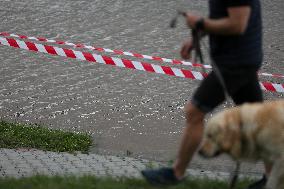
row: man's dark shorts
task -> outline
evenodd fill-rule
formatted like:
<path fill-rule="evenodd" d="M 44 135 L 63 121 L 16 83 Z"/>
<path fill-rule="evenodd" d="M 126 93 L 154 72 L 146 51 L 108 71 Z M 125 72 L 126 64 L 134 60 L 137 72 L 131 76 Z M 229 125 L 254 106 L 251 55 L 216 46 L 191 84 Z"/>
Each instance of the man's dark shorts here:
<path fill-rule="evenodd" d="M 236 68 L 226 68 L 218 69 L 221 73 L 227 89 L 228 93 L 233 100 L 235 104 L 239 105 L 245 102 L 259 102 L 263 101 L 262 93 L 258 79 L 257 69 L 249 67 L 247 68 L 240 68 L 234 67 Z M 195 92 L 191 102 L 202 111 L 205 113 L 207 113 L 211 111 L 225 100 L 225 94 L 222 86 L 219 80 L 214 71 L 212 71 L 201 83 L 201 84 Z"/>

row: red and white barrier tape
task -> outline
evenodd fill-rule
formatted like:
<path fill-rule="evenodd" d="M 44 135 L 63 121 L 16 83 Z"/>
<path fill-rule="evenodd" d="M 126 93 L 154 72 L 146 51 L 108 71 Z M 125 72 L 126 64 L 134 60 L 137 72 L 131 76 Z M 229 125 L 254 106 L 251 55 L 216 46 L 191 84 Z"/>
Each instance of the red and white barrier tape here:
<path fill-rule="evenodd" d="M 131 69 L 135 69 L 148 72 L 152 72 L 174 76 L 193 79 L 196 80 L 202 80 L 208 74 L 188 70 L 175 68 L 166 66 L 162 66 L 143 62 L 133 61 L 125 59 L 116 58 L 94 54 L 87 52 L 76 51 L 71 49 L 63 48 L 35 43 L 22 41 L 20 40 L 10 38 L 0 37 L 0 44 L 7 46 L 38 52 L 46 53 L 48 54 L 71 58 L 104 64 L 107 64 L 115 66 L 128 68 Z M 260 84 L 263 90 L 276 92 L 283 93 L 284 91 L 284 84 L 276 84 L 268 82 L 261 82 Z"/>
<path fill-rule="evenodd" d="M 64 45 L 77 48 L 84 48 L 90 50 L 96 50 L 94 51 L 113 53 L 119 55 L 123 55 L 146 59 L 168 63 L 176 64 L 180 64 L 194 67 L 198 67 L 207 69 L 211 69 L 212 67 L 211 65 L 195 63 L 191 63 L 191 62 L 173 59 L 163 58 L 162 57 L 145 55 L 137 53 L 128 52 L 120 50 L 113 50 L 105 48 L 98 47 L 82 44 L 76 44 L 71 42 L 59 41 L 51 39 L 40 37 L 31 37 L 23 35 L 19 35 L 11 33 L 12 34 L 5 32 L 0 32 L 0 35 L 3 36 L 14 37 L 22 39 L 26 39 L 44 42 L 51 43 L 59 44 L 60 45 Z M 274 74 L 262 72 L 263 73 L 259 73 L 260 76 L 267 76 L 277 78 L 284 78 L 284 75 L 278 74 Z"/>

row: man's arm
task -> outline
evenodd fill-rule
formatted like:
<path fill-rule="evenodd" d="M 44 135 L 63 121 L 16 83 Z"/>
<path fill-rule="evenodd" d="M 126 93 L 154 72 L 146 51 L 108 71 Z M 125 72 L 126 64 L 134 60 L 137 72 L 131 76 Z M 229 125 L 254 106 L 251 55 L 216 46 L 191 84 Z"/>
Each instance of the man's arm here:
<path fill-rule="evenodd" d="M 203 28 L 205 32 L 214 34 L 227 35 L 240 35 L 245 32 L 248 22 L 250 16 L 251 10 L 250 6 L 240 6 L 236 7 L 229 7 L 228 10 L 228 17 L 217 19 L 204 18 Z M 197 21 L 201 19 L 201 17 L 195 15 L 190 13 L 187 13 L 187 22 L 190 28 L 195 28 Z"/>

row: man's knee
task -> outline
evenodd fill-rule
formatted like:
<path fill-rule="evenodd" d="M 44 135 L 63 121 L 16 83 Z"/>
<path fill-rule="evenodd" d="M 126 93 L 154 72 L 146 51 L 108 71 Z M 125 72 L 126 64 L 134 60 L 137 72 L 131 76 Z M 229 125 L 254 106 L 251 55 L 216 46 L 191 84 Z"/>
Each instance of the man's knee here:
<path fill-rule="evenodd" d="M 191 103 L 190 103 L 185 106 L 185 115 L 187 123 L 194 124 L 199 123 L 204 121 L 205 113 L 203 112 L 197 107 Z"/>

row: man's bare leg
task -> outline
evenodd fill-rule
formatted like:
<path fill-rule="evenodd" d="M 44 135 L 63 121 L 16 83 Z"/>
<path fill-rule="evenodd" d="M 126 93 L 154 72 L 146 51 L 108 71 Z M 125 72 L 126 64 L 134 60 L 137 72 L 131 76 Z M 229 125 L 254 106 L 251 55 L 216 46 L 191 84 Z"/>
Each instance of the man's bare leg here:
<path fill-rule="evenodd" d="M 204 124 L 204 120 L 205 114 L 192 104 L 190 102 L 186 107 L 185 109 L 186 113 L 186 126 L 184 129 L 182 138 L 178 153 L 178 155 L 173 167 L 175 175 L 179 179 L 183 177 L 185 173 L 187 167 L 193 156 L 197 150 L 201 142 L 203 136 Z"/>
<path fill-rule="evenodd" d="M 182 181 L 186 168 L 200 144 L 203 134 L 203 122 L 205 114 L 193 105 L 190 102 L 186 107 L 186 127 L 184 131 L 182 139 L 179 150 L 177 159 L 175 162 L 174 167 L 165 167 L 158 169 L 147 169 L 140 172 L 148 182 L 154 185 L 173 185 L 177 184 Z"/>

